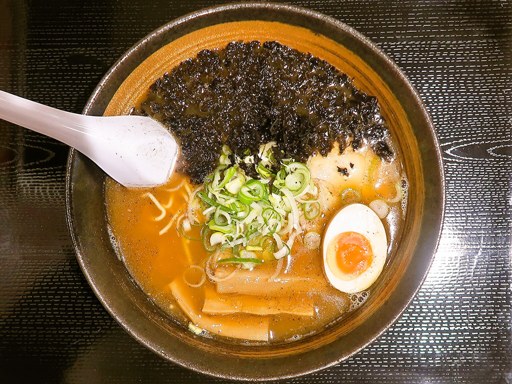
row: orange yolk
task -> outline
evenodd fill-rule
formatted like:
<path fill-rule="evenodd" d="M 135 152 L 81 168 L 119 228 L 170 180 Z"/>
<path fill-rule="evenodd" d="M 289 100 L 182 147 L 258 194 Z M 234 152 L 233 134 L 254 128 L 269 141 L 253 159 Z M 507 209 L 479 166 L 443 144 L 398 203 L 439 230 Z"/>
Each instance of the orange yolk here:
<path fill-rule="evenodd" d="M 334 249 L 336 264 L 338 268 L 342 273 L 359 275 L 368 269 L 373 260 L 373 252 L 369 240 L 361 234 L 356 232 L 345 232 L 340 234 L 334 239 L 335 245 Z"/>

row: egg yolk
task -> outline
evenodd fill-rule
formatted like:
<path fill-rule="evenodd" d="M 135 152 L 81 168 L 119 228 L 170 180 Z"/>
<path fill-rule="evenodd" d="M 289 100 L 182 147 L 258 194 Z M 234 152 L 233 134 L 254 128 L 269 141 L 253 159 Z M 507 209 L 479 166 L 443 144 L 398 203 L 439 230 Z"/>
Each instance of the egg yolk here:
<path fill-rule="evenodd" d="M 361 234 L 356 232 L 345 232 L 338 235 L 335 239 L 335 246 L 334 248 L 336 264 L 340 271 L 345 274 L 359 275 L 368 269 L 373 260 L 373 252 L 369 240 Z"/>

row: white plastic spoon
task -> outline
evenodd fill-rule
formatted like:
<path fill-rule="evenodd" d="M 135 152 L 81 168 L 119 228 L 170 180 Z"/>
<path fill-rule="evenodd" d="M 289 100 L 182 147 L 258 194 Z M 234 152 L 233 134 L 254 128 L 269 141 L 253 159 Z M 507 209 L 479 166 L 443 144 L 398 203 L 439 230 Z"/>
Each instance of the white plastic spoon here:
<path fill-rule="evenodd" d="M 63 111 L 31 101 L 5 92 L 0 91 L 0 118 L 58 140 L 76 149 L 91 159 L 110 176 L 123 185 L 129 187 L 146 187 L 164 184 L 171 177 L 178 155 L 178 146 L 172 135 L 159 123 L 149 117 L 137 116 L 96 117 L 77 114 Z"/>

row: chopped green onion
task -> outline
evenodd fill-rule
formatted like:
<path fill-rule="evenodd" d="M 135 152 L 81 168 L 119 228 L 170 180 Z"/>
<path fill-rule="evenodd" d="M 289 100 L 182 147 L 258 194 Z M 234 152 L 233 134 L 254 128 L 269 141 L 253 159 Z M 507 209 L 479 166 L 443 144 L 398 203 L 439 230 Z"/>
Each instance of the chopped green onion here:
<path fill-rule="evenodd" d="M 228 147 L 223 147 L 220 164 L 206 179 L 202 191 L 196 193 L 203 206 L 202 211 L 207 220 L 201 232 L 201 238 L 206 250 L 211 251 L 221 248 L 231 248 L 234 255 L 240 254 L 235 261 L 251 268 L 251 263 L 243 260 L 256 259 L 260 261 L 283 257 L 289 254 L 297 234 L 301 233 L 300 220 L 301 215 L 309 221 L 320 214 L 320 205 L 317 200 L 318 189 L 311 180 L 311 174 L 306 165 L 289 159 L 283 160 L 281 166 L 274 175 L 273 170 L 276 165 L 272 150 L 276 143 L 270 143 L 260 147 L 257 158 L 248 150 L 241 156 L 233 155 Z M 254 179 L 246 175 L 240 166 L 241 162 L 254 165 L 259 178 Z M 236 163 L 230 166 L 233 157 Z M 258 252 L 258 258 L 254 257 L 254 252 Z"/>
<path fill-rule="evenodd" d="M 222 148 L 222 154 L 227 155 L 228 155 L 228 156 L 232 154 L 232 152 L 228 145 L 223 145 Z"/>
<path fill-rule="evenodd" d="M 226 239 L 226 235 L 222 233 L 218 232 L 214 232 L 210 237 L 209 241 L 211 246 L 215 246 L 218 244 L 222 244 L 225 240 Z"/>
<path fill-rule="evenodd" d="M 234 231 L 234 226 L 231 224 L 219 225 L 214 222 L 216 221 L 211 221 L 208 223 L 208 227 L 213 231 L 217 231 L 226 234 L 230 233 Z"/>
<path fill-rule="evenodd" d="M 235 176 L 236 172 L 236 168 L 234 167 L 229 167 L 225 172 L 223 180 L 218 185 L 218 189 L 220 189 L 224 187 L 227 183 L 231 181 L 231 179 Z"/>
<path fill-rule="evenodd" d="M 255 234 L 260 231 L 264 224 L 263 223 L 259 223 L 256 221 L 252 221 L 254 222 L 249 223 L 247 229 L 247 233 L 249 236 Z"/>
<path fill-rule="evenodd" d="M 271 170 L 266 167 L 261 163 L 258 163 L 257 167 L 256 168 L 257 173 L 263 178 L 265 179 L 269 179 L 272 178 L 273 174 L 272 174 Z"/>
<path fill-rule="evenodd" d="M 218 260 L 218 263 L 241 263 L 239 264 L 245 263 L 262 264 L 263 260 L 256 258 L 245 258 L 237 257 L 234 257 L 230 258 L 226 258 Z"/>
<path fill-rule="evenodd" d="M 290 206 L 290 211 L 292 214 L 293 224 L 293 228 L 297 229 L 298 231 L 299 227 L 299 216 L 300 214 L 294 197 L 292 193 L 288 189 L 284 188 L 280 191 L 284 194 Z"/>
<path fill-rule="evenodd" d="M 247 247 L 246 245 L 246 250 L 249 251 L 263 251 L 263 247 L 259 246 L 254 246 L 248 245 Z"/>
<path fill-rule="evenodd" d="M 277 259 L 280 259 L 289 255 L 290 254 L 290 250 L 289 246 L 285 243 L 278 251 L 274 253 L 274 257 Z"/>
<path fill-rule="evenodd" d="M 214 218 L 213 219 L 216 225 L 220 225 L 222 226 L 231 224 L 231 218 L 229 214 L 221 208 L 217 208 L 214 214 Z"/>
<path fill-rule="evenodd" d="M 205 249 L 210 252 L 215 250 L 217 246 L 212 245 L 210 242 L 211 236 L 213 232 L 212 231 L 208 226 L 203 226 L 200 233 L 202 242 Z"/>
<path fill-rule="evenodd" d="M 199 237 L 191 236 L 192 225 L 188 219 L 185 214 L 182 214 L 177 220 L 177 225 L 178 233 L 183 237 L 189 240 L 194 241 L 198 241 L 202 239 Z"/>
<path fill-rule="evenodd" d="M 200 199 L 206 203 L 211 206 L 218 206 L 219 204 L 205 194 L 205 192 L 201 192 L 197 193 L 197 195 Z"/>
<path fill-rule="evenodd" d="M 273 233 L 278 231 L 281 229 L 283 220 L 281 215 L 275 210 L 271 208 L 267 208 L 263 211 L 262 216 L 269 229 L 269 233 Z"/>
<path fill-rule="evenodd" d="M 246 164 L 254 164 L 255 162 L 254 157 L 255 156 L 252 155 L 244 157 L 243 162 Z"/>
<path fill-rule="evenodd" d="M 237 177 L 230 181 L 225 185 L 226 190 L 230 193 L 234 195 L 238 193 L 245 182 L 245 177 L 242 175 L 240 173 Z"/>
<path fill-rule="evenodd" d="M 242 219 L 246 218 L 249 214 L 251 210 L 251 208 L 247 205 L 237 200 L 230 204 L 228 208 L 231 214 L 235 215 L 235 219 Z"/>
<path fill-rule="evenodd" d="M 202 212 L 204 216 L 208 216 L 213 213 L 215 212 L 216 208 L 215 206 L 210 206 L 210 207 L 206 209 Z"/>
<path fill-rule="evenodd" d="M 319 216 L 321 209 L 320 204 L 317 202 L 308 202 L 303 204 L 303 209 L 305 218 L 309 220 L 312 220 Z"/>
<path fill-rule="evenodd" d="M 268 194 L 266 186 L 260 181 L 253 179 L 251 179 L 244 184 L 241 188 L 238 194 L 238 197 L 241 202 L 245 204 L 250 204 L 251 202 L 263 200 L 263 199 L 267 198 Z"/>
<path fill-rule="evenodd" d="M 285 179 L 287 175 L 285 168 L 281 168 L 277 173 L 273 183 L 274 188 L 278 191 L 283 188 L 285 187 Z"/>
<path fill-rule="evenodd" d="M 307 187 L 310 183 L 311 179 L 311 175 L 309 170 L 306 165 L 296 162 L 292 162 L 284 168 L 289 172 L 285 179 L 285 185 L 294 195 L 298 195 L 302 193 Z"/>
<path fill-rule="evenodd" d="M 264 236 L 260 243 L 262 248 L 265 250 L 271 250 L 273 251 L 275 243 L 275 242 L 272 236 Z"/>
<path fill-rule="evenodd" d="M 261 164 L 265 166 L 270 165 L 274 163 L 273 148 L 277 146 L 276 142 L 272 142 L 274 141 L 261 145 L 258 152 L 258 156 L 261 160 Z"/>

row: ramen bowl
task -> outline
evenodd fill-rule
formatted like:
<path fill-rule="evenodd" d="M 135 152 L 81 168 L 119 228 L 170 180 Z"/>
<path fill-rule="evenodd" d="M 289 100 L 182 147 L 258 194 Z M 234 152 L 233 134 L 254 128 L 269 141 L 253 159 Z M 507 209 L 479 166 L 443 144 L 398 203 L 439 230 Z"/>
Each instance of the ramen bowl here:
<path fill-rule="evenodd" d="M 104 190 L 106 175 L 86 157 L 73 149 L 70 153 L 67 172 L 67 214 L 69 226 L 78 261 L 88 282 L 103 305 L 127 332 L 142 344 L 164 358 L 190 369 L 217 377 L 246 380 L 264 380 L 294 377 L 328 367 L 346 359 L 370 343 L 391 326 L 411 301 L 426 276 L 435 253 L 442 225 L 444 202 L 444 185 L 440 152 L 431 121 L 417 93 L 396 65 L 370 41 L 348 26 L 332 18 L 309 10 L 282 4 L 248 3 L 214 7 L 189 14 L 161 27 L 141 40 L 120 58 L 98 85 L 83 111 L 89 115 L 110 115 L 127 114 L 155 80 L 184 60 L 193 57 L 203 49 L 223 48 L 230 41 L 274 40 L 303 52 L 308 52 L 328 62 L 354 79 L 356 87 L 377 98 L 401 154 L 409 184 L 407 212 L 397 244 L 366 303 L 347 317 L 297 341 L 255 345 L 232 343 L 228 339 L 203 337 L 194 334 L 157 307 L 132 278 L 113 246 L 107 223 Z"/>

